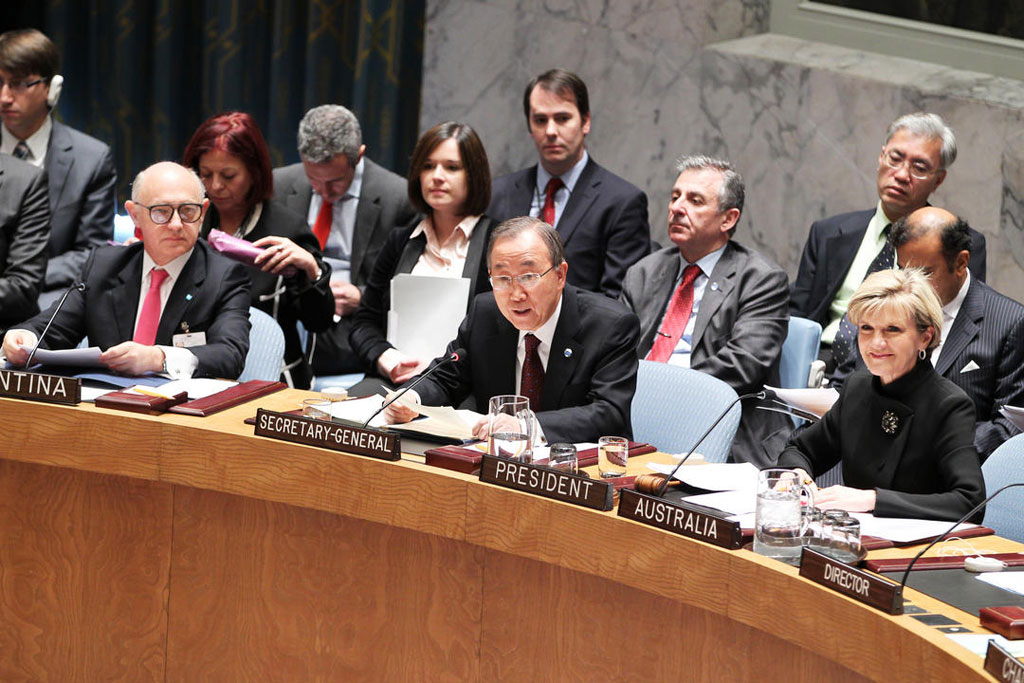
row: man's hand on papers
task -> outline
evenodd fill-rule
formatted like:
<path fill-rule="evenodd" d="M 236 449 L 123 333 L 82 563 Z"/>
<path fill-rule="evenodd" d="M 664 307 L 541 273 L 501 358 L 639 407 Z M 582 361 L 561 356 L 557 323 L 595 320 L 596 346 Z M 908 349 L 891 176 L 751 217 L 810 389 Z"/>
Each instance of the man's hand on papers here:
<path fill-rule="evenodd" d="M 100 355 L 100 361 L 111 370 L 121 374 L 137 376 L 150 372 L 158 373 L 162 371 L 164 360 L 164 352 L 158 347 L 139 344 L 131 341 L 126 341 L 111 347 Z"/>
<path fill-rule="evenodd" d="M 392 404 L 385 409 L 384 414 L 386 424 L 402 424 L 411 421 L 420 414 L 415 410 L 405 405 L 419 405 L 420 401 L 418 394 L 414 391 L 408 391 L 400 400 Z M 384 398 L 385 402 L 389 400 L 399 392 L 391 391 Z"/>
<path fill-rule="evenodd" d="M 30 352 L 37 342 L 37 336 L 30 331 L 21 329 L 13 329 L 7 332 L 3 340 L 3 344 L 2 348 L 4 356 L 8 362 L 15 366 L 20 366 L 25 364 L 28 358 Z"/>

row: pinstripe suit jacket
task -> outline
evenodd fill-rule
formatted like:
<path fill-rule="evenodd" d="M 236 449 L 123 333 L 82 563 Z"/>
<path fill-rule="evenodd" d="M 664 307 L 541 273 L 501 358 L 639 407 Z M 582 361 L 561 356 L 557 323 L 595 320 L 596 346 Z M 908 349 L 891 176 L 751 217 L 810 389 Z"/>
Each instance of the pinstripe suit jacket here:
<path fill-rule="evenodd" d="M 1024 305 L 1000 294 L 973 276 L 966 296 L 943 344 L 935 370 L 960 387 L 974 402 L 976 413 L 975 446 L 983 460 L 1004 441 L 1019 432 L 998 410 L 1005 405 L 1024 406 Z M 842 383 L 852 370 L 866 367 L 858 353 L 855 368 L 848 364 L 838 369 L 832 384 Z"/>

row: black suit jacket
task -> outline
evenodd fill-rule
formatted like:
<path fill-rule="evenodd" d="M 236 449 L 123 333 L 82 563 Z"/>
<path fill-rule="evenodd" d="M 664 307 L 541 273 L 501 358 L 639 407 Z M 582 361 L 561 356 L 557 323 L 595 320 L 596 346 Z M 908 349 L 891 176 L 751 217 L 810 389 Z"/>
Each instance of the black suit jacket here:
<path fill-rule="evenodd" d="M 567 282 L 577 287 L 618 297 L 626 270 L 650 252 L 650 228 L 648 222 L 647 197 L 641 190 L 600 166 L 591 157 L 584 167 L 556 227 L 565 247 L 565 259 L 569 265 Z M 531 201 L 536 191 L 537 167 L 533 166 L 498 178 L 493 183 L 491 204 L 486 213 L 499 222 L 515 217 L 529 215 Z"/>
<path fill-rule="evenodd" d="M 562 305 L 545 374 L 543 394 L 537 418 L 549 443 L 595 441 L 602 435 L 631 435 L 630 406 L 635 390 L 638 363 L 635 351 L 639 336 L 638 319 L 620 303 L 567 285 L 563 291 Z M 455 340 L 449 344 L 449 354 L 457 348 L 466 348 L 467 358 L 440 368 L 416 387 L 424 405 L 459 405 L 467 396 L 474 396 L 478 409 L 485 411 L 491 396 L 515 393 L 516 382 L 515 371 L 519 331 L 500 313 L 492 293 L 484 293 L 475 298 Z"/>
<path fill-rule="evenodd" d="M 37 300 L 46 272 L 49 219 L 46 176 L 42 169 L 8 155 L 0 155 L 0 335 L 12 325 L 39 312 Z"/>
<path fill-rule="evenodd" d="M 284 290 L 278 297 L 262 299 L 278 290 L 278 276 L 253 267 L 245 267 L 251 282 L 251 305 L 266 312 L 275 318 L 281 326 L 285 336 L 285 360 L 286 364 L 300 363 L 291 371 L 298 387 L 303 388 L 309 385 L 309 371 L 304 360 L 304 352 L 298 335 L 297 322 L 301 321 L 307 330 L 317 333 L 327 329 L 333 324 L 334 300 L 329 286 L 330 266 L 323 262 L 318 241 L 309 228 L 304 218 L 290 210 L 273 202 L 263 202 L 261 214 L 256 224 L 244 239 L 253 242 L 268 236 L 286 237 L 313 255 L 321 269 L 321 279 L 311 283 L 303 272 L 298 272 L 291 277 L 282 279 Z M 212 229 L 219 227 L 216 209 L 210 206 L 200 234 L 205 239 Z"/>
<path fill-rule="evenodd" d="M 376 261 L 390 231 L 395 228 L 408 226 L 416 221 L 417 215 L 408 201 L 406 180 L 380 166 L 364 156 L 365 163 L 353 234 L 351 269 L 351 282 L 363 291 L 370 280 Z M 317 335 L 312 365 L 316 374 L 336 374 L 362 371 L 362 365 L 349 345 L 349 337 L 353 318 L 350 314 Z M 308 216 L 312 191 L 302 163 L 274 169 L 275 201 L 304 217 Z"/>
<path fill-rule="evenodd" d="M 983 459 L 988 457 L 999 445 L 1020 431 L 998 411 L 1005 405 L 1024 406 L 1024 306 L 1000 294 L 972 276 L 970 285 L 942 348 L 935 370 L 957 385 L 971 398 L 976 410 L 975 446 Z M 842 390 L 849 375 L 856 370 L 867 369 L 860 354 L 856 352 L 849 361 L 837 369 L 832 384 Z"/>
<path fill-rule="evenodd" d="M 249 280 L 242 265 L 214 253 L 200 239 L 177 281 L 161 315 L 156 338 L 156 345 L 172 346 L 172 336 L 182 332 L 182 322 L 187 323 L 191 332 L 206 332 L 207 345 L 188 348 L 198 359 L 197 376 L 236 378 L 241 374 L 249 345 Z M 133 338 L 142 275 L 143 244 L 137 243 L 130 246 L 104 246 L 92 252 L 81 274 L 87 291 L 72 290 L 40 347 L 52 349 L 74 348 L 86 335 L 91 345 L 105 349 Z M 40 335 L 58 302 L 20 326 Z"/>
<path fill-rule="evenodd" d="M 387 316 L 390 309 L 390 283 L 395 275 L 412 271 L 426 247 L 426 235 L 422 234 L 413 240 L 408 239 L 416 226 L 391 231 L 384 247 L 381 251 L 373 274 L 363 294 L 359 308 L 353 317 L 350 345 L 365 367 L 366 373 L 377 375 L 376 361 L 391 345 L 387 340 Z M 469 298 L 490 290 L 487 270 L 486 247 L 495 222 L 486 216 L 482 216 L 473 230 L 470 241 L 462 276 L 470 279 Z"/>
<path fill-rule="evenodd" d="M 796 433 L 779 460 L 779 467 L 801 467 L 814 476 L 823 474 L 841 460 L 845 485 L 861 489 L 875 489 L 877 494 L 875 514 L 879 516 L 956 520 L 985 498 L 985 488 L 978 455 L 973 444 L 974 410 L 970 400 L 958 387 L 936 373 L 928 361 L 921 361 L 905 375 L 886 386 L 868 372 L 858 372 L 851 376 L 847 388 L 821 420 Z M 884 432 L 883 417 L 893 418 L 897 426 L 892 434 Z"/>
<path fill-rule="evenodd" d="M 862 241 L 875 210 L 871 209 L 832 216 L 813 223 L 801 257 L 797 277 L 791 286 L 790 314 L 815 320 L 824 327 L 830 322 L 829 308 L 843 282 Z M 984 236 L 971 228 L 971 256 L 969 267 L 974 277 L 984 281 L 986 272 L 986 246 Z"/>

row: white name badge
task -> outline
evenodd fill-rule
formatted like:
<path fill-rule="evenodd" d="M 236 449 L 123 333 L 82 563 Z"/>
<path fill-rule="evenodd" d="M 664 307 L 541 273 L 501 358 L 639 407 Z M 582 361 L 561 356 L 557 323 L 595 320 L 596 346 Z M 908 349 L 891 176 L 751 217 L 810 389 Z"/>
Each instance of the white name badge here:
<path fill-rule="evenodd" d="M 206 345 L 207 342 L 205 332 L 200 332 L 180 334 L 172 336 L 172 344 L 174 347 L 185 348 Z"/>

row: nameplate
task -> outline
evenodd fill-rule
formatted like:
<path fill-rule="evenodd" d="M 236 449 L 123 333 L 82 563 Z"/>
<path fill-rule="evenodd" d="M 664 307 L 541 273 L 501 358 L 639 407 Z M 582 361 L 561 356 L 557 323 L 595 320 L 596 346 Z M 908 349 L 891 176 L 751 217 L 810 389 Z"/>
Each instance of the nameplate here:
<path fill-rule="evenodd" d="M 993 675 L 997 680 L 1009 683 L 1024 683 L 1024 663 L 1019 660 L 993 640 L 990 639 L 986 653 L 984 669 Z"/>
<path fill-rule="evenodd" d="M 892 615 L 903 614 L 903 598 L 900 584 L 872 574 L 831 558 L 808 547 L 803 547 L 799 575 Z"/>
<path fill-rule="evenodd" d="M 0 369 L 0 396 L 6 397 L 49 402 L 70 405 L 77 405 L 81 400 L 81 379 L 77 378 L 20 371 Z"/>
<path fill-rule="evenodd" d="M 610 483 L 541 466 L 489 455 L 483 455 L 479 477 L 480 481 L 518 490 L 577 505 L 604 511 L 611 510 L 613 505 L 613 489 Z"/>
<path fill-rule="evenodd" d="M 670 502 L 658 497 L 642 493 L 629 489 L 623 489 L 620 494 L 618 512 L 619 516 L 680 535 L 703 541 L 729 549 L 738 549 L 743 545 L 742 530 L 739 523 L 709 514 L 705 511 L 699 510 L 684 503 Z"/>
<path fill-rule="evenodd" d="M 397 462 L 401 456 L 399 435 L 390 432 L 374 429 L 364 429 L 311 418 L 266 410 L 258 409 L 255 427 L 255 435 L 291 442 Z"/>

